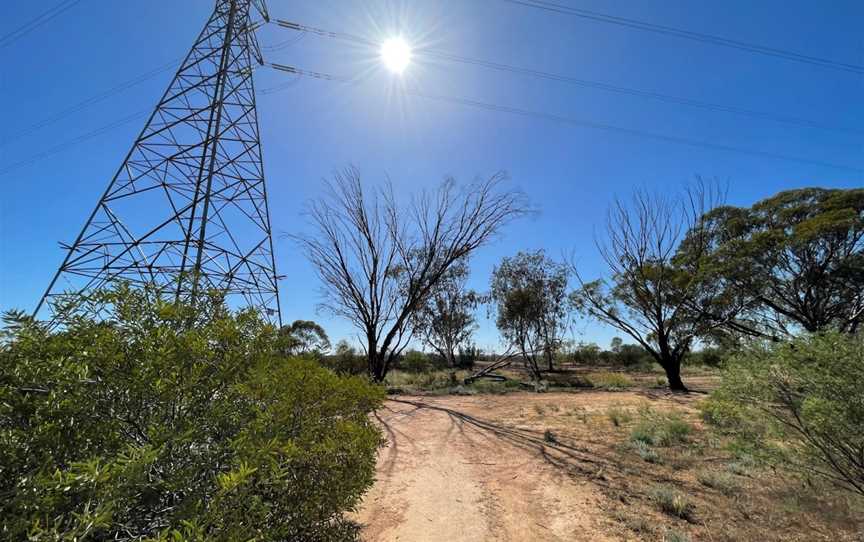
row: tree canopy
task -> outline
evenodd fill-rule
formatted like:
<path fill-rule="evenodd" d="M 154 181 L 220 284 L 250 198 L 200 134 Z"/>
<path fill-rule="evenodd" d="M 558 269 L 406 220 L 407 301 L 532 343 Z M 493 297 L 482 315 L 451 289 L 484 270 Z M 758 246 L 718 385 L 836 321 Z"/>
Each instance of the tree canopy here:
<path fill-rule="evenodd" d="M 510 258 L 504 258 L 493 271 L 491 283 L 491 299 L 497 310 L 496 324 L 502 335 L 509 344 L 520 351 L 535 378 L 540 379 L 539 359 L 545 359 L 548 370 L 552 370 L 554 357 L 561 344 L 568 322 L 568 308 L 567 289 L 569 273 L 567 266 L 549 259 L 541 249 L 532 253 L 521 252 Z"/>
<path fill-rule="evenodd" d="M 607 324 L 628 335 L 644 348 L 665 371 L 670 388 L 674 390 L 687 390 L 680 377 L 681 362 L 695 342 L 723 323 L 734 321 L 740 309 L 739 301 L 722 285 L 705 278 L 704 255 L 709 237 L 708 223 L 700 218 L 720 196 L 715 186 L 700 182 L 679 197 L 636 191 L 629 202 L 619 200 L 611 207 L 608 215 L 605 240 L 598 243 L 608 271 L 606 277 L 591 281 L 584 280 L 574 265 L 574 270 L 581 287 L 572 294 L 573 303 L 580 312 Z"/>
<path fill-rule="evenodd" d="M 798 329 L 811 332 L 832 329 L 851 333 L 859 329 L 864 318 L 864 189 L 843 190 L 839 189 L 805 188 L 781 192 L 748 208 L 724 206 L 716 208 L 705 215 L 704 221 L 711 224 L 711 240 L 706 257 L 707 279 L 728 284 L 729 288 L 747 297 L 747 318 L 754 324 L 750 330 L 754 334 L 791 336 Z"/>
<path fill-rule="evenodd" d="M 456 367 L 458 351 L 470 348 L 472 334 L 477 328 L 474 312 L 482 299 L 478 293 L 467 289 L 466 284 L 469 274 L 467 260 L 461 260 L 452 266 L 430 293 L 414 314 L 414 324 L 416 332 L 422 342 L 445 359 L 449 367 Z"/>
<path fill-rule="evenodd" d="M 331 346 L 329 338 L 326 332 L 320 325 L 313 321 L 307 320 L 296 320 L 289 325 L 284 326 L 279 330 L 280 348 L 285 355 L 310 355 L 308 354 L 321 355 L 327 353 Z"/>

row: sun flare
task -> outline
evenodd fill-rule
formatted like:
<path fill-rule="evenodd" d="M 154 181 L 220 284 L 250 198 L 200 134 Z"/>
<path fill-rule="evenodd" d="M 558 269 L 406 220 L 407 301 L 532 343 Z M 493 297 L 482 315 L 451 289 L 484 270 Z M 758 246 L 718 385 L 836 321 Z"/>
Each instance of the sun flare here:
<path fill-rule="evenodd" d="M 383 42 L 380 53 L 381 58 L 386 68 L 392 72 L 399 74 L 403 72 L 411 61 L 412 53 L 411 48 L 405 40 L 400 37 L 394 37 Z"/>

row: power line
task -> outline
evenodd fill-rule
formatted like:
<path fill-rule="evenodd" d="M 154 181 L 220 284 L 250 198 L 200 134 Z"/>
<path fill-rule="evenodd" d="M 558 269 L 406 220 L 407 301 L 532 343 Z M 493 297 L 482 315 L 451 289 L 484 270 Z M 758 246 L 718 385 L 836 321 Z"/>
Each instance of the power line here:
<path fill-rule="evenodd" d="M 430 48 L 424 48 L 417 51 L 421 54 L 449 61 L 478 66 L 490 69 L 553 81 L 614 93 L 651 99 L 671 104 L 703 109 L 709 111 L 730 113 L 758 119 L 825 130 L 860 134 L 864 134 L 862 130 L 825 124 L 808 119 L 771 113 L 693 99 L 580 78 L 543 71 L 457 55 Z M 333 32 L 288 21 L 276 20 L 276 24 L 285 28 L 306 33 L 368 45 L 375 45 L 370 40 L 350 34 Z"/>
<path fill-rule="evenodd" d="M 731 39 L 720 36 L 698 32 L 626 18 L 568 6 L 545 0 L 501 0 L 509 3 L 557 13 L 571 15 L 583 18 L 671 36 L 783 59 L 843 71 L 860 74 L 864 74 L 864 66 L 837 61 L 799 53 L 792 51 Z"/>
<path fill-rule="evenodd" d="M 14 30 L 0 37 L 0 48 L 4 48 L 16 41 L 36 28 L 48 22 L 74 6 L 80 2 L 80 0 L 63 0 L 58 4 L 46 11 Z"/>
<path fill-rule="evenodd" d="M 141 111 L 133 114 L 71 139 L 30 157 L 0 169 L 0 177 L 19 169 L 40 161 L 55 154 L 59 153 L 79 144 L 95 138 L 144 116 L 148 112 Z M 46 125 L 81 109 L 82 104 L 91 105 L 97 101 L 104 99 L 102 93 L 66 110 L 42 123 Z M 282 90 L 294 85 L 298 81 L 293 81 L 257 91 L 256 94 L 268 94 Z M 36 125 L 27 130 L 12 137 L 0 143 L 0 147 L 44 126 Z M 178 62 L 173 63 L 139 76 L 142 81 L 160 72 L 168 69 L 172 66 L 176 66 Z M 314 77 L 316 73 L 300 70 L 295 72 L 299 80 L 300 76 Z M 120 85 L 105 93 L 104 98 L 108 98 L 108 93 L 120 88 L 129 83 L 138 79 L 136 78 Z M 95 100 L 91 104 L 89 100 Z M 253 66 L 253 70 L 258 68 Z M 268 66 L 275 67 L 270 64 Z"/>
<path fill-rule="evenodd" d="M 267 52 L 275 52 L 283 50 L 288 47 L 292 46 L 298 43 L 305 38 L 307 34 L 305 32 L 301 32 L 301 33 L 294 37 L 284 41 L 276 44 L 270 45 L 261 46 L 261 50 Z"/>
<path fill-rule="evenodd" d="M 291 66 L 275 63 L 267 63 L 265 64 L 277 70 L 301 76 L 325 80 L 343 82 L 350 82 L 351 79 L 313 71 L 304 70 Z"/>
<path fill-rule="evenodd" d="M 539 111 L 535 111 L 458 97 L 430 94 L 405 88 L 401 93 L 435 101 L 448 103 L 502 113 L 556 122 L 581 127 L 625 134 L 638 137 L 676 144 L 748 155 L 852 171 L 859 173 L 864 172 L 864 168 L 784 154 L 768 152 L 721 144 L 700 140 L 623 127 Z M 307 76 L 325 80 L 341 82 L 354 82 L 352 79 L 314 72 L 309 72 L 293 67 L 280 65 L 277 69 L 300 76 Z"/>
<path fill-rule="evenodd" d="M 864 168 L 793 156 L 713 143 L 705 141 L 662 134 L 573 118 L 560 115 L 522 109 L 455 97 L 432 95 L 414 91 L 406 90 L 405 93 L 431 100 L 475 107 L 487 110 L 543 119 L 589 128 L 622 133 L 672 143 L 704 148 L 752 155 L 757 156 L 816 165 L 838 169 L 843 169 L 861 173 Z"/>
<path fill-rule="evenodd" d="M 119 84 L 105 91 L 90 97 L 41 121 L 19 131 L 15 135 L 6 138 L 0 142 L 0 149 L 10 143 L 27 136 L 41 129 L 109 98 L 171 69 L 177 67 L 182 59 L 175 59 L 168 63 Z M 300 42 L 307 35 L 303 33 L 293 38 L 271 46 L 262 46 L 262 50 L 269 52 L 277 52 Z M 265 89 L 262 93 L 267 95 L 272 89 Z"/>
<path fill-rule="evenodd" d="M 527 116 L 585 127 L 612 131 L 674 143 L 798 162 L 861 172 L 862 168 L 730 146 L 627 128 L 577 119 L 549 113 L 533 111 L 466 99 L 457 97 L 426 94 L 418 91 L 404 90 L 406 94 L 437 101 L 523 116 Z M 105 92 L 87 99 L 35 125 L 0 143 L 0 147 L 10 142 L 113 95 L 169 69 L 178 62 L 172 62 L 120 84 Z M 57 145 L 26 159 L 0 169 L 0 176 L 34 163 L 117 128 L 143 116 L 144 112 L 139 112 Z M 285 83 L 259 90 L 257 94 L 266 95 L 291 88 L 303 77 L 346 83 L 354 82 L 353 79 L 298 68 L 277 63 L 265 63 L 271 68 L 295 75 L 295 79 Z M 374 42 L 346 34 L 339 34 L 283 21 L 276 21 L 282 26 L 303 31 L 343 39 L 347 37 L 369 44 Z M 819 124 L 819 128 L 844 130 L 855 132 L 855 130 L 840 128 L 830 128 Z M 816 124 L 802 119 L 797 119 L 812 125 Z M 441 55 L 456 56 L 435 52 Z"/>
<path fill-rule="evenodd" d="M 37 131 L 118 94 L 134 86 L 151 79 L 158 75 L 178 66 L 182 59 L 175 59 L 168 63 L 119 84 L 103 92 L 92 96 L 41 121 L 19 131 L 15 134 L 0 141 L 0 148 L 29 135 Z M 277 52 L 296 44 L 300 42 L 307 35 L 303 33 L 293 38 L 271 46 L 262 46 L 262 50 L 269 52 Z M 272 91 L 272 89 L 266 89 L 261 93 L 266 94 Z"/>
<path fill-rule="evenodd" d="M 175 67 L 179 64 L 181 59 L 177 59 L 119 84 L 105 91 L 88 98 L 20 131 L 0 141 L 0 148 L 10 143 L 20 139 L 85 109 L 133 87 Z"/>
<path fill-rule="evenodd" d="M 45 158 L 63 151 L 68 148 L 99 136 L 107 132 L 141 118 L 145 116 L 150 111 L 140 111 L 129 116 L 123 118 L 59 144 L 26 159 L 9 165 L 0 170 L 0 177 L 23 167 L 37 162 Z"/>
<path fill-rule="evenodd" d="M 668 103 L 704 109 L 711 111 L 732 113 L 759 119 L 832 131 L 839 131 L 860 134 L 864 134 L 862 130 L 824 124 L 807 119 L 776 114 L 720 104 L 627 87 L 555 74 L 538 70 L 518 67 L 487 61 L 462 57 L 446 53 L 436 52 L 429 52 L 433 56 L 462 63 L 481 66 L 492 69 L 525 75 L 616 93 L 652 99 Z"/>
<path fill-rule="evenodd" d="M 287 82 L 258 90 L 257 93 L 260 95 L 264 96 L 285 90 L 298 84 L 302 79 L 302 77 L 299 73 L 295 78 L 290 80 Z"/>

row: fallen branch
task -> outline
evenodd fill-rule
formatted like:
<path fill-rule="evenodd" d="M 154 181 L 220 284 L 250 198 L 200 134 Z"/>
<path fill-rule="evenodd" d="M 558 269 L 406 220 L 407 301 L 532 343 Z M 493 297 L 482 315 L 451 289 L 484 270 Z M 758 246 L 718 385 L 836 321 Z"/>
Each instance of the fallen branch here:
<path fill-rule="evenodd" d="M 502 375 L 492 374 L 493 372 L 504 368 L 510 365 L 515 359 L 521 355 L 521 352 L 508 349 L 509 350 L 489 365 L 484 368 L 473 375 L 465 378 L 463 382 L 467 385 L 480 378 L 487 378 L 499 381 L 504 381 L 508 378 Z M 536 353 L 539 349 L 531 352 Z"/>

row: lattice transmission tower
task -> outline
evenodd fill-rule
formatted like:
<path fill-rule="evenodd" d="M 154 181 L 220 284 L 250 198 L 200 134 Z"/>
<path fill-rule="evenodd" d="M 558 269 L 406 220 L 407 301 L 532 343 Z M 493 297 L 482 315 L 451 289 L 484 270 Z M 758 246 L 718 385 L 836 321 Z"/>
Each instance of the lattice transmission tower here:
<path fill-rule="evenodd" d="M 255 35 L 257 17 L 269 20 L 264 0 L 217 0 L 215 9 L 87 221 L 65 257 L 34 313 L 56 304 L 66 296 L 83 294 L 122 280 L 134 285 L 154 284 L 177 298 L 193 302 L 202 291 L 213 289 L 225 292 L 228 299 L 257 308 L 273 322 L 281 322 L 281 317 L 253 79 L 253 68 L 264 63 Z"/>

